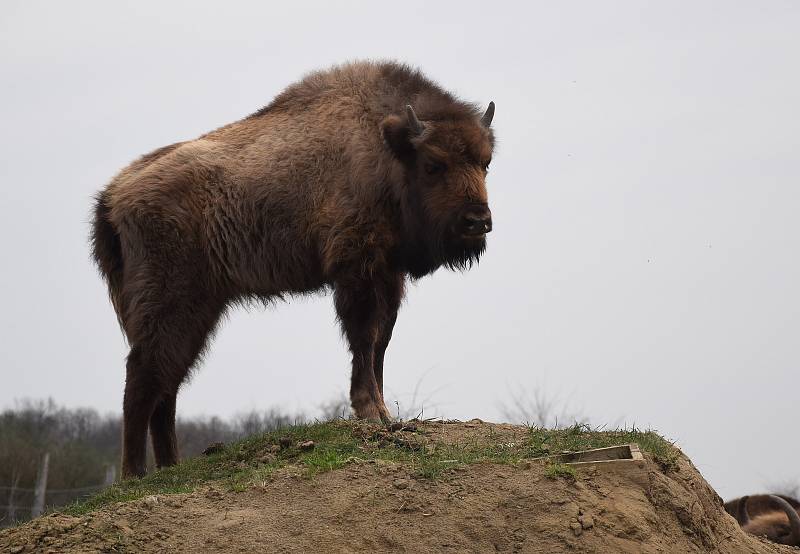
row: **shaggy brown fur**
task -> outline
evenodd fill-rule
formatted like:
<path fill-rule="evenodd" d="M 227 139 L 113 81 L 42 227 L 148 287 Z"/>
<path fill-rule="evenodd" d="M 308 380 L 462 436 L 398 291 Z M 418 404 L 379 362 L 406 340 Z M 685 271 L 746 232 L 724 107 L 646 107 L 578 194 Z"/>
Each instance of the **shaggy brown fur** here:
<path fill-rule="evenodd" d="M 751 497 L 747 496 L 725 504 L 728 511 L 728 504 L 735 505 L 736 511 L 734 515 L 744 531 L 750 534 L 764 537 L 773 542 L 800 547 L 800 517 L 797 512 L 797 508 L 800 504 L 796 500 L 789 497 L 774 495 L 756 495 Z"/>
<path fill-rule="evenodd" d="M 123 475 L 144 475 L 146 436 L 149 428 L 158 467 L 174 464 L 178 460 L 174 429 L 176 394 L 225 310 L 233 304 L 255 300 L 267 302 L 285 295 L 333 288 L 337 314 L 352 354 L 351 402 L 357 417 L 390 419 L 383 398 L 383 363 L 407 277 L 419 278 L 443 266 L 465 270 L 485 249 L 485 234 L 492 229 L 485 182 L 494 142 L 490 126 L 494 105 L 482 116 L 475 106 L 460 101 L 412 69 L 397 63 L 352 63 L 312 74 L 286 89 L 270 105 L 248 117 L 193 140 L 160 148 L 129 165 L 98 195 L 92 235 L 94 257 L 109 286 L 111 300 L 130 345 L 124 400 Z"/>

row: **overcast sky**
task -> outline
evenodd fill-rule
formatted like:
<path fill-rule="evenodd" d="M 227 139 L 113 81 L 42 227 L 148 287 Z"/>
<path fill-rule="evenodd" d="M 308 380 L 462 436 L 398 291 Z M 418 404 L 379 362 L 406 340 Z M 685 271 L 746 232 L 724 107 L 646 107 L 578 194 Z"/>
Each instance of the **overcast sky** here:
<path fill-rule="evenodd" d="M 37 2 L 5 1 L 0 9 L 0 282 L 0 407 L 12 407 L 15 399 L 50 396 L 65 406 L 92 406 L 103 412 L 121 410 L 126 348 L 103 284 L 89 260 L 87 237 L 91 196 L 130 160 L 159 146 L 191 138 L 253 112 L 308 71 L 357 58 L 393 58 L 418 66 L 447 89 L 482 105 L 495 100 L 497 145 L 488 183 L 495 228 L 480 266 L 465 274 L 441 271 L 411 287 L 387 354 L 386 383 L 389 404 L 410 407 L 416 385 L 428 416 L 499 421 L 511 393 L 542 388 L 597 424 L 633 424 L 654 428 L 678 443 L 722 496 L 751 493 L 776 483 L 800 480 L 797 416 L 800 320 L 800 131 L 800 2 L 438 2 L 364 3 L 108 2 Z M 293 300 L 268 310 L 235 311 L 221 329 L 208 357 L 179 397 L 179 415 L 229 414 L 274 406 L 307 413 L 349 388 L 349 358 L 336 326 L 330 297 Z"/>

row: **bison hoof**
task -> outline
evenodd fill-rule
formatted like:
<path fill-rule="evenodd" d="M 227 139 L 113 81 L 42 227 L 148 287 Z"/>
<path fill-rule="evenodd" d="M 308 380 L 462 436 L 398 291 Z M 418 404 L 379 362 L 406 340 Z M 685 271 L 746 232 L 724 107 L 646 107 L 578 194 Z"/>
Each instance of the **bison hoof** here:
<path fill-rule="evenodd" d="M 354 407 L 355 414 L 357 418 L 361 419 L 378 420 L 386 424 L 390 423 L 392 419 L 386 407 L 375 403 L 370 403 L 358 407 Z"/>

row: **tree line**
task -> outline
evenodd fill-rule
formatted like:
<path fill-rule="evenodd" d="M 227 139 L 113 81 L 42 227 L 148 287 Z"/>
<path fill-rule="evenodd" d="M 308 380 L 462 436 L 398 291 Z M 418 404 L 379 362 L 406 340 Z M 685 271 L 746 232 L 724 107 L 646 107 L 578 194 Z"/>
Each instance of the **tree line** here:
<path fill-rule="evenodd" d="M 121 445 L 122 420 L 119 414 L 102 415 L 92 408 L 64 408 L 49 400 L 21 400 L 13 407 L 0 412 L 0 528 L 30 518 L 35 501 L 35 490 L 44 457 L 48 457 L 46 487 L 44 502 L 47 509 L 65 505 L 97 492 L 117 476 Z M 228 442 L 307 420 L 305 413 L 289 414 L 274 408 L 264 411 L 250 411 L 225 420 L 217 417 L 178 418 L 176 431 L 182 457 L 198 456 L 210 443 Z M 348 403 L 343 397 L 321 407 L 321 418 L 338 417 L 349 413 Z M 148 464 L 152 467 L 153 462 L 151 454 Z"/>

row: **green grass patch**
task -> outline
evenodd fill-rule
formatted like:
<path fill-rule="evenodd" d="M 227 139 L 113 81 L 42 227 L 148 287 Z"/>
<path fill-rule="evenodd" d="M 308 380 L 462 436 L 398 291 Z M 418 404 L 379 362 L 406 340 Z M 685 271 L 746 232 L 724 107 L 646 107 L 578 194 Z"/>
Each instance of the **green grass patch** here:
<path fill-rule="evenodd" d="M 556 462 L 547 465 L 545 469 L 545 476 L 551 479 L 563 478 L 570 481 L 574 481 L 576 478 L 576 471 L 574 467 L 566 464 Z"/>
<path fill-rule="evenodd" d="M 634 427 L 607 431 L 600 429 L 593 429 L 585 424 L 577 424 L 564 429 L 550 430 L 530 426 L 526 457 L 541 457 L 569 452 L 574 452 L 598 448 L 603 448 L 625 444 L 636 443 L 642 451 L 651 454 L 656 462 L 660 464 L 664 470 L 673 470 L 677 467 L 678 451 L 673 444 L 651 430 L 642 431 Z"/>
<path fill-rule="evenodd" d="M 130 479 L 114 485 L 85 501 L 79 502 L 62 509 L 67 514 L 80 515 L 109 504 L 139 499 L 145 496 L 191 492 L 199 486 L 213 483 L 233 491 L 244 491 L 256 484 L 267 482 L 275 470 L 290 465 L 297 468 L 308 478 L 355 463 L 366 463 L 380 461 L 402 463 L 417 478 L 437 479 L 450 475 L 470 464 L 481 463 L 515 464 L 525 459 L 636 442 L 643 451 L 650 453 L 666 470 L 675 466 L 679 452 L 667 441 L 654 432 L 629 429 L 605 431 L 578 425 L 554 431 L 530 426 L 523 440 L 512 443 L 496 440 L 490 427 L 488 433 L 458 444 L 446 444 L 435 441 L 435 433 L 428 435 L 419 431 L 388 432 L 381 425 L 355 421 L 337 420 L 328 422 L 295 425 L 234 443 L 211 455 L 188 459 L 173 467 L 152 472 L 142 479 Z M 574 476 L 574 468 L 562 464 L 551 464 L 546 467 L 547 476 L 560 477 Z M 300 442 L 314 441 L 314 448 L 306 450 L 299 447 Z M 420 423 L 420 431 L 427 427 Z"/>

